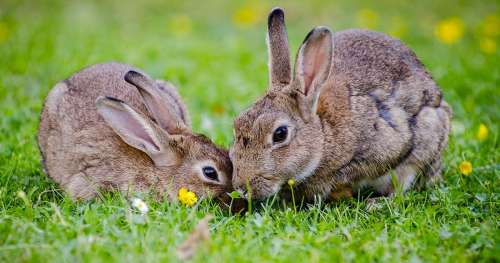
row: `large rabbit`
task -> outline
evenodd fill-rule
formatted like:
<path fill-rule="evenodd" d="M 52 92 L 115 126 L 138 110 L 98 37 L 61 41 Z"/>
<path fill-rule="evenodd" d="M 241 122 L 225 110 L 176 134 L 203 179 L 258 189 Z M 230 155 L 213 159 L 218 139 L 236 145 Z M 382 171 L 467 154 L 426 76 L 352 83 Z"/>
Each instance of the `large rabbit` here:
<path fill-rule="evenodd" d="M 334 198 L 337 191 L 370 187 L 381 195 L 391 195 L 397 188 L 394 182 L 404 191 L 417 184 L 434 182 L 440 177 L 441 154 L 446 145 L 450 127 L 451 109 L 443 99 L 441 91 L 414 53 L 399 41 L 381 33 L 364 30 L 348 30 L 332 34 L 327 27 L 316 27 L 307 35 L 298 52 L 293 77 L 291 67 L 283 11 L 277 7 L 270 12 L 268 23 L 268 35 L 270 86 L 266 94 L 234 121 L 235 141 L 229 153 L 233 164 L 233 187 L 248 196 L 247 184 L 253 199 L 266 198 L 278 192 L 288 179 L 296 180 L 296 192 L 311 201 L 316 195 L 329 200 Z"/>
<path fill-rule="evenodd" d="M 38 139 L 46 171 L 73 198 L 86 200 L 96 196 L 98 190 L 143 191 L 152 191 L 159 197 L 166 196 L 171 200 L 175 200 L 179 189 L 184 187 L 196 193 L 199 198 L 208 197 L 218 197 L 226 200 L 226 193 L 232 190 L 231 184 L 232 166 L 226 151 L 219 148 L 203 135 L 194 134 L 190 129 L 190 122 L 188 114 L 175 88 L 169 83 L 162 81 L 154 81 L 138 70 L 127 65 L 115 63 L 109 63 L 91 66 L 75 74 L 68 79 L 57 84 L 47 96 L 41 116 Z"/>

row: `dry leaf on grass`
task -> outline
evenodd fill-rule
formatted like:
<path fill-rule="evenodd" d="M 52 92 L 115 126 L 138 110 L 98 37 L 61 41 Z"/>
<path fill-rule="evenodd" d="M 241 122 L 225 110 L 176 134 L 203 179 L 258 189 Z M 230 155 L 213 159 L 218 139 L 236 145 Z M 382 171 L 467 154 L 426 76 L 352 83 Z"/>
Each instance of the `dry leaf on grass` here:
<path fill-rule="evenodd" d="M 177 248 L 177 256 L 179 260 L 185 260 L 189 259 L 193 256 L 200 245 L 204 242 L 208 241 L 210 238 L 209 226 L 208 223 L 213 217 L 212 215 L 208 214 L 202 219 L 201 219 L 185 241 Z"/>

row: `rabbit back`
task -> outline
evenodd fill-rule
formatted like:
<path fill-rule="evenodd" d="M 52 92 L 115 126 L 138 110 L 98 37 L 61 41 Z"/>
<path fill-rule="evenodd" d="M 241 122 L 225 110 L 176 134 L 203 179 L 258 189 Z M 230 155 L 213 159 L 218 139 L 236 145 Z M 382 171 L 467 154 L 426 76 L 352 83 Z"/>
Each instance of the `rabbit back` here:
<path fill-rule="evenodd" d="M 334 33 L 334 53 L 330 78 L 321 94 L 318 113 L 335 127 L 343 124 L 344 129 L 332 135 L 334 143 L 345 148 L 342 152 L 347 154 L 349 160 L 337 169 L 337 183 L 349 185 L 360 180 L 368 181 L 376 179 L 393 168 L 408 165 L 412 166 L 414 171 L 425 172 L 435 163 L 439 163 L 441 154 L 447 143 L 451 110 L 442 97 L 441 91 L 414 52 L 399 41 L 384 34 L 370 31 L 353 29 Z M 339 165 L 337 160 L 333 160 L 333 166 Z M 352 136 L 339 136 L 343 132 Z M 387 187 L 390 181 L 381 188 Z"/>

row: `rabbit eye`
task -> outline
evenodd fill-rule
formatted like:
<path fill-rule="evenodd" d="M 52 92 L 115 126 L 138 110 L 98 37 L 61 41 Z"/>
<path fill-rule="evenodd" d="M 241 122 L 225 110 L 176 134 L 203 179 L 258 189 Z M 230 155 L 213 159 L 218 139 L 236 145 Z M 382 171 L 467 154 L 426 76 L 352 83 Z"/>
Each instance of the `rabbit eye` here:
<path fill-rule="evenodd" d="M 218 176 L 218 174 L 215 168 L 211 166 L 206 166 L 202 168 L 203 175 L 207 178 L 211 180 L 218 181 L 219 181 Z"/>
<path fill-rule="evenodd" d="M 288 129 L 287 126 L 280 126 L 274 131 L 272 141 L 273 139 L 273 143 L 280 143 L 286 140 L 287 138 L 288 133 Z"/>

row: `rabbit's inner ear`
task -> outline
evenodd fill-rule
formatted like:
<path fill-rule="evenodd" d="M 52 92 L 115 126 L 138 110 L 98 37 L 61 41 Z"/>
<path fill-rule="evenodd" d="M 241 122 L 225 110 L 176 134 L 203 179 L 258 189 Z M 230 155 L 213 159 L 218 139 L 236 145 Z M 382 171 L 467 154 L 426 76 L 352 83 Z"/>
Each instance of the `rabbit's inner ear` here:
<path fill-rule="evenodd" d="M 106 123 L 112 128 L 115 133 L 121 137 L 124 142 L 133 147 L 144 152 L 152 159 L 156 166 L 170 165 L 177 159 L 173 156 L 173 152 L 167 151 L 162 147 L 160 135 L 157 128 L 154 127 L 154 124 L 145 117 L 134 110 L 122 101 L 109 97 L 101 97 L 97 99 L 96 104 L 98 113 L 102 116 Z"/>
<path fill-rule="evenodd" d="M 301 82 L 300 85 L 304 94 L 309 97 L 315 98 L 319 92 L 322 85 L 327 79 L 329 75 L 332 62 L 332 54 L 333 50 L 332 41 L 332 35 L 329 29 L 325 27 L 317 27 L 310 32 L 306 37 L 298 53 L 296 65 L 296 78 Z"/>
<path fill-rule="evenodd" d="M 274 8 L 269 15 L 268 20 L 268 33 L 267 38 L 269 62 L 269 69 L 271 88 L 287 86 L 291 81 L 291 67 L 287 34 L 284 19 L 284 13 L 282 9 L 278 8 Z"/>

